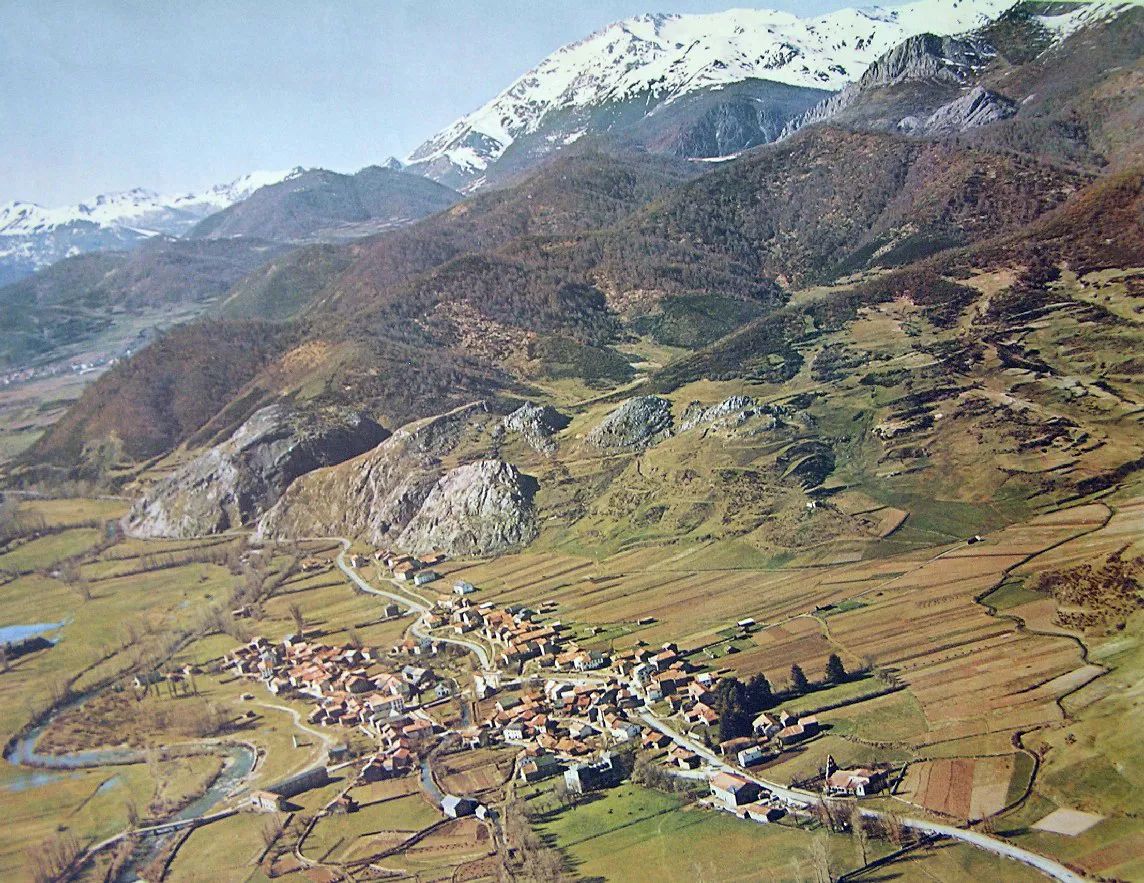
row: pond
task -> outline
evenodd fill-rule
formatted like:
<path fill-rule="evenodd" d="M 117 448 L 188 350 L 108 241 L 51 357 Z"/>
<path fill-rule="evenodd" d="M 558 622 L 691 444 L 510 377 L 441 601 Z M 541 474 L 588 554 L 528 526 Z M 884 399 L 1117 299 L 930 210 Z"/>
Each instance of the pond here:
<path fill-rule="evenodd" d="M 17 643 L 32 637 L 62 628 L 66 623 L 61 622 L 57 623 L 47 623 L 0 626 L 0 645 Z"/>

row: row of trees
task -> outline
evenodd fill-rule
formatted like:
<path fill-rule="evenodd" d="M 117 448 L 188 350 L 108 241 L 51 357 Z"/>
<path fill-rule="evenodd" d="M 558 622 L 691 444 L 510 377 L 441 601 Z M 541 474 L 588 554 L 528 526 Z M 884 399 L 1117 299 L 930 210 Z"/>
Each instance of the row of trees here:
<path fill-rule="evenodd" d="M 767 678 L 761 673 L 752 675 L 745 683 L 734 677 L 726 677 L 719 680 L 713 691 L 713 706 L 719 714 L 719 735 L 721 741 L 750 735 L 754 718 L 761 712 L 772 708 L 782 700 L 797 697 L 815 689 L 797 663 L 791 666 L 789 689 L 778 693 L 774 692 Z M 836 654 L 830 654 L 825 667 L 823 685 L 836 685 L 846 682 L 850 678 L 840 657 Z"/>

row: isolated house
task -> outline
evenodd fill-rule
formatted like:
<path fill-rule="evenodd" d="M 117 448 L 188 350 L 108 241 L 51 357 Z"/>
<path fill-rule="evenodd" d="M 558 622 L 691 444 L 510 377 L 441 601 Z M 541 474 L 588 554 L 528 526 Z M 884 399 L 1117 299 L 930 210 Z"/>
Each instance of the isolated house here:
<path fill-rule="evenodd" d="M 713 798 L 724 806 L 732 808 L 756 801 L 761 791 L 760 786 L 742 777 L 724 772 L 720 772 L 712 778 L 710 783 Z"/>
<path fill-rule="evenodd" d="M 583 793 L 613 786 L 619 782 L 621 777 L 621 770 L 614 762 L 611 754 L 605 753 L 596 762 L 577 765 L 565 771 L 564 776 L 565 782 L 569 790 L 576 793 Z"/>
<path fill-rule="evenodd" d="M 885 777 L 883 772 L 862 768 L 851 770 L 837 770 L 830 774 L 825 781 L 823 791 L 830 794 L 844 794 L 863 797 L 876 792 L 884 785 Z"/>
<path fill-rule="evenodd" d="M 795 744 L 817 735 L 819 731 L 819 723 L 815 717 L 811 716 L 786 725 L 777 733 L 777 737 L 784 746 Z M 786 718 L 787 722 L 792 719 Z"/>
<path fill-rule="evenodd" d="M 479 806 L 478 802 L 469 798 L 453 796 L 450 795 L 445 797 L 442 803 L 442 811 L 446 817 L 454 819 L 474 814 Z"/>
<path fill-rule="evenodd" d="M 251 791 L 249 798 L 249 804 L 255 811 L 262 812 L 277 812 L 284 811 L 285 807 L 285 799 L 282 795 L 269 791 L 261 790 Z"/>
<path fill-rule="evenodd" d="M 695 753 L 682 747 L 676 747 L 669 752 L 669 759 L 682 769 L 689 770 L 698 768 L 701 764 L 701 758 Z"/>

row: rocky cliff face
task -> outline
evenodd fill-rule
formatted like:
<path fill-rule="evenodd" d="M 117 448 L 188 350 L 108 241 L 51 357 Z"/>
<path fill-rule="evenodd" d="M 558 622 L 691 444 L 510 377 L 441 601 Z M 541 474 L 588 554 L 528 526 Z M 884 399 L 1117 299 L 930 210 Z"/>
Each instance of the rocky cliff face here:
<path fill-rule="evenodd" d="M 132 536 L 184 538 L 218 533 L 253 522 L 276 503 L 288 486 L 298 477 L 319 468 L 342 462 L 375 446 L 389 435 L 382 427 L 358 412 L 339 410 L 304 410 L 285 405 L 273 405 L 257 411 L 226 441 L 205 452 L 157 484 L 145 497 L 137 501 L 124 521 L 125 531 Z"/>
<path fill-rule="evenodd" d="M 317 470 L 293 484 L 275 507 L 266 513 L 256 527 L 256 537 L 338 536 L 361 537 L 371 543 L 393 542 L 397 534 L 415 515 L 441 475 L 440 458 L 454 450 L 488 411 L 484 402 L 477 402 L 401 428 L 376 449 L 331 469 Z"/>
<path fill-rule="evenodd" d="M 294 483 L 256 527 L 257 539 L 308 536 L 356 536 L 376 545 L 394 545 L 410 552 L 440 549 L 451 555 L 479 556 L 493 554 L 530 542 L 537 534 L 533 499 L 538 483 L 503 461 L 486 459 L 448 469 L 441 459 L 460 455 L 485 433 L 488 408 L 482 401 L 402 428 L 372 451 L 340 465 L 310 473 Z"/>
<path fill-rule="evenodd" d="M 940 107 L 922 121 L 912 115 L 904 118 L 897 124 L 900 130 L 911 135 L 953 135 L 1009 118 L 1017 113 L 1017 103 L 978 85 L 964 95 Z"/>
<path fill-rule="evenodd" d="M 706 407 L 697 402 L 690 403 L 682 415 L 680 431 L 685 432 L 700 426 L 731 426 L 740 424 L 751 417 L 763 413 L 763 409 L 756 407 L 754 398 L 736 394 L 719 403 Z"/>
<path fill-rule="evenodd" d="M 417 514 L 411 519 L 397 541 L 398 547 L 418 555 L 438 548 L 452 556 L 481 556 L 500 553 L 530 543 L 538 534 L 533 499 L 538 486 L 536 479 L 521 473 L 510 464 L 496 460 L 485 460 L 455 468 L 442 476 L 429 493 Z"/>
<path fill-rule="evenodd" d="M 597 448 L 604 450 L 631 450 L 656 444 L 671 435 L 673 422 L 670 400 L 655 396 L 639 396 L 628 399 L 604 418 L 587 436 L 587 442 Z"/>
<path fill-rule="evenodd" d="M 780 136 L 785 139 L 804 126 L 828 120 L 861 103 L 873 93 L 904 84 L 912 84 L 916 87 L 907 98 L 913 106 L 935 107 L 972 80 L 975 73 L 984 68 L 994 53 L 985 41 L 923 34 L 905 40 L 875 60 L 857 81 L 848 85 L 787 124 Z"/>

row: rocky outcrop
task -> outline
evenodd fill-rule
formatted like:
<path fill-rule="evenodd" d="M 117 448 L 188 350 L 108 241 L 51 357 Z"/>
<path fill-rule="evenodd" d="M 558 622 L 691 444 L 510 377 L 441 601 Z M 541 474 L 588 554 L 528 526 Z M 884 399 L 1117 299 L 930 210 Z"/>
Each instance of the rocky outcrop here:
<path fill-rule="evenodd" d="M 833 118 L 876 91 L 908 83 L 919 84 L 947 96 L 950 90 L 963 87 L 994 56 L 991 47 L 983 40 L 923 34 L 906 39 L 873 62 L 858 80 L 787 123 L 778 140 L 785 139 L 803 127 Z M 919 100 L 923 97 L 916 93 L 912 99 Z M 927 106 L 934 107 L 935 101 Z"/>
<path fill-rule="evenodd" d="M 698 401 L 691 402 L 682 414 L 679 431 L 686 432 L 699 427 L 734 433 L 741 436 L 750 436 L 776 429 L 784 425 L 793 424 L 809 428 L 813 426 L 813 418 L 808 414 L 787 404 L 760 403 L 750 396 L 736 395 L 710 406 L 704 406 Z"/>
<path fill-rule="evenodd" d="M 184 538 L 218 533 L 254 522 L 276 503 L 296 478 L 319 468 L 339 463 L 374 447 L 387 437 L 387 431 L 357 411 L 301 409 L 287 405 L 273 405 L 257 411 L 226 441 L 213 447 L 154 486 L 146 496 L 137 501 L 123 522 L 126 532 L 131 536 Z"/>
<path fill-rule="evenodd" d="M 556 444 L 552 437 L 570 424 L 571 418 L 549 405 L 540 406 L 529 402 L 502 419 L 499 430 L 504 433 L 518 433 L 529 446 L 542 453 L 553 453 L 556 449 Z"/>
<path fill-rule="evenodd" d="M 725 422 L 729 420 L 739 423 L 759 412 L 752 397 L 740 395 L 729 397 L 722 402 L 705 408 L 698 402 L 691 402 L 684 411 L 681 419 L 680 432 L 686 432 L 698 426 Z"/>
<path fill-rule="evenodd" d="M 965 83 L 994 56 L 993 51 L 984 41 L 926 34 L 922 34 L 903 41 L 874 61 L 858 81 L 859 88 L 867 89 L 894 85 L 909 81 L 927 81 L 957 85 Z"/>
<path fill-rule="evenodd" d="M 479 431 L 488 408 L 484 402 L 476 402 L 435 417 L 402 427 L 376 449 L 331 469 L 317 470 L 295 482 L 258 524 L 255 534 L 258 539 L 309 536 L 337 536 L 360 537 L 374 544 L 390 542 L 417 513 L 443 473 L 440 458 L 456 450 L 471 431 Z"/>
<path fill-rule="evenodd" d="M 589 444 L 602 450 L 629 450 L 643 448 L 657 443 L 671 436 L 673 423 L 670 400 L 655 396 L 638 396 L 627 400 L 609 414 L 588 434 L 586 439 Z"/>
<path fill-rule="evenodd" d="M 530 543 L 538 534 L 533 499 L 538 486 L 535 479 L 521 473 L 510 464 L 497 460 L 484 460 L 455 468 L 444 475 L 430 491 L 419 511 L 409 522 L 397 541 L 398 547 L 418 555 L 437 548 L 452 556 L 470 557 L 496 554 Z"/>
<path fill-rule="evenodd" d="M 372 451 L 335 467 L 316 471 L 296 481 L 257 525 L 256 538 L 267 539 L 312 536 L 342 536 L 359 538 L 376 545 L 392 545 L 414 553 L 438 549 L 455 556 L 483 556 L 525 545 L 538 534 L 533 499 L 538 486 L 536 480 L 501 460 L 485 459 L 448 469 L 441 458 L 458 457 L 473 449 L 487 427 L 487 407 L 482 401 L 402 428 Z"/>
<path fill-rule="evenodd" d="M 940 107 L 924 120 L 909 116 L 899 121 L 899 129 L 908 135 L 954 135 L 1011 117 L 1017 113 L 1017 103 L 978 85 L 963 96 Z"/>

